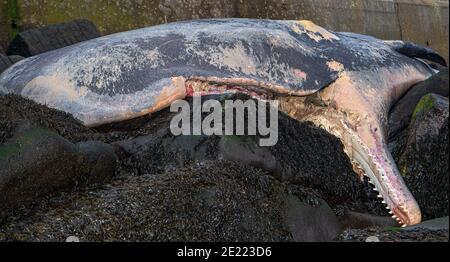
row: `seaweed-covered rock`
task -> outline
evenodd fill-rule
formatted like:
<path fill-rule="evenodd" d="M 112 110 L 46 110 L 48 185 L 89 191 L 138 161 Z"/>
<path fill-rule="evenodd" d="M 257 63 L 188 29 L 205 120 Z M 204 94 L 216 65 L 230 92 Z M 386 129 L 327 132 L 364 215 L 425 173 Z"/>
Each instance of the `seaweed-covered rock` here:
<path fill-rule="evenodd" d="M 449 242 L 449 217 L 444 217 L 442 218 L 425 221 L 420 224 L 404 228 L 381 225 L 363 229 L 351 229 L 347 230 L 338 237 L 336 241 L 351 242 L 366 242 L 371 239 L 376 239 L 380 242 Z"/>
<path fill-rule="evenodd" d="M 424 219 L 430 219 L 438 217 L 447 216 L 449 209 L 449 164 L 448 160 L 449 152 L 448 138 L 449 132 L 449 107 L 448 98 L 443 97 L 433 94 L 429 94 L 421 99 L 413 114 L 411 123 L 405 139 L 406 143 L 399 157 L 399 168 L 409 188 L 412 192 L 421 207 Z"/>
<path fill-rule="evenodd" d="M 368 242 L 369 239 L 376 239 L 380 242 L 449 242 L 449 230 L 433 230 L 421 228 L 417 228 L 413 230 L 403 230 L 400 228 L 370 228 L 368 229 L 353 229 L 347 230 L 339 236 L 336 240 L 338 242 Z"/>
<path fill-rule="evenodd" d="M 168 169 L 175 169 L 185 167 L 196 161 L 208 161 L 225 160 L 237 162 L 243 165 L 264 170 L 281 180 L 302 186 L 306 185 L 334 209 L 341 208 L 373 213 L 379 215 L 387 215 L 386 209 L 371 188 L 361 182 L 360 177 L 354 173 L 351 163 L 344 152 L 342 143 L 335 137 L 323 130 L 308 123 L 301 123 L 280 112 L 279 119 L 279 142 L 273 147 L 259 147 L 259 136 L 184 136 L 176 137 L 171 134 L 169 127 L 170 119 L 174 115 L 161 115 L 155 120 L 161 124 L 149 134 L 113 143 L 123 155 L 122 160 L 121 173 L 142 175 L 164 172 Z M 166 117 L 169 121 L 161 121 Z"/>
<path fill-rule="evenodd" d="M 111 172 L 105 167 L 102 172 L 97 169 L 98 159 L 113 159 L 108 152 L 112 152 L 111 148 L 97 142 L 83 142 L 93 140 L 112 143 L 116 154 L 120 156 L 118 170 L 110 185 L 85 188 L 51 197 L 30 209 L 12 214 L 0 228 L 0 240 L 64 241 L 71 235 L 83 241 L 151 240 L 158 241 L 263 241 L 328 240 L 339 233 L 333 211 L 338 214 L 342 208 L 383 215 L 387 212 L 371 189 L 355 174 L 339 140 L 325 131 L 306 123 L 301 123 L 280 112 L 279 119 L 279 143 L 273 148 L 259 148 L 257 137 L 215 136 L 186 136 L 174 137 L 168 128 L 173 115 L 167 110 L 137 119 L 93 129 L 86 128 L 70 116 L 16 96 L 0 96 L 0 121 L 9 124 L 9 128 L 0 127 L 4 138 L 0 147 L 9 143 L 19 131 L 22 121 L 48 129 L 66 139 L 70 149 L 76 148 L 77 160 L 89 166 L 78 165 L 78 174 L 88 174 L 76 179 L 77 183 L 86 183 L 85 178 L 94 172 L 103 183 Z M 304 228 L 322 228 L 312 234 Z M 287 199 L 297 199 L 289 206 Z"/>
<path fill-rule="evenodd" d="M 30 216 L 12 219 L 0 227 L 0 241 L 63 241 L 70 236 L 75 236 L 82 241 L 261 241 L 329 240 L 341 232 L 331 209 L 324 203 L 313 195 L 300 191 L 286 183 L 281 182 L 269 174 L 258 169 L 225 161 L 208 161 L 200 163 L 196 163 L 184 168 L 171 170 L 160 174 L 129 177 L 97 190 L 88 190 L 62 197 L 55 197 L 49 205 Z"/>
<path fill-rule="evenodd" d="M 78 185 L 104 181 L 111 178 L 115 174 L 116 159 L 113 149 L 108 145 L 97 142 L 91 142 L 75 145 L 52 131 L 38 127 L 34 127 L 26 122 L 22 122 L 16 129 L 15 134 L 4 143 L 0 145 L 0 209 L 5 216 L 16 208 L 23 206 L 30 206 L 43 197 Z"/>
<path fill-rule="evenodd" d="M 89 185 L 96 184 L 100 184 L 104 183 L 108 181 L 115 175 L 116 169 L 116 165 L 118 158 L 115 153 L 114 149 L 111 145 L 98 141 L 87 141 L 85 142 L 81 142 L 76 144 L 77 150 L 82 157 L 79 165 L 81 170 L 79 171 L 82 175 L 83 184 Z"/>
<path fill-rule="evenodd" d="M 317 206 L 312 206 L 297 198 L 296 196 L 291 195 L 286 198 L 283 216 L 283 220 L 286 226 L 291 233 L 294 240 L 298 242 L 327 242 L 331 241 L 339 235 L 342 231 L 341 225 L 330 207 L 324 201 L 320 200 L 320 204 Z"/>
<path fill-rule="evenodd" d="M 0 93 L 0 145 L 5 142 L 8 138 L 12 137 L 19 122 L 25 121 L 33 125 L 51 130 L 72 142 L 76 142 L 90 140 L 98 140 L 102 137 L 94 131 L 84 126 L 70 115 L 61 111 L 55 110 L 39 104 L 17 95 L 10 94 L 2 96 Z"/>

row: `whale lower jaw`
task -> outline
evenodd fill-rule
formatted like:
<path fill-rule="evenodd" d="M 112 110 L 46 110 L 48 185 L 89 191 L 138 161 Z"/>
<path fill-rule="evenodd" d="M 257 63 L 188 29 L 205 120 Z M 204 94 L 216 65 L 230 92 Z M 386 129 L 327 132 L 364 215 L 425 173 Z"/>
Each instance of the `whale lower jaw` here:
<path fill-rule="evenodd" d="M 367 132 L 364 134 L 359 133 L 347 123 L 347 118 L 340 113 L 329 109 L 321 109 L 310 115 L 306 116 L 303 120 L 312 122 L 317 126 L 338 137 L 344 145 L 344 150 L 353 164 L 356 173 L 368 178 L 371 185 L 373 185 L 373 190 L 377 192 L 379 198 L 386 207 L 387 212 L 403 227 L 417 224 L 421 222 L 422 217 L 420 209 L 416 201 L 406 185 L 383 139 L 379 133 L 373 133 Z M 359 125 L 356 129 L 364 129 L 367 125 Z"/>

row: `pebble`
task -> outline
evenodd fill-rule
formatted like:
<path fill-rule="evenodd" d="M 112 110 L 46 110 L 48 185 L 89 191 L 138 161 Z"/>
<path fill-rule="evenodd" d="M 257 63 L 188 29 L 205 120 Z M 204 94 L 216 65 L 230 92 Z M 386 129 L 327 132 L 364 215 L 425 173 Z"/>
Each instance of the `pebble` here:
<path fill-rule="evenodd" d="M 367 242 L 381 242 L 379 238 L 376 236 L 371 236 L 367 238 L 366 241 Z"/>
<path fill-rule="evenodd" d="M 74 236 L 71 236 L 67 237 L 67 238 L 65 242 L 80 242 L 80 239 L 78 237 Z"/>

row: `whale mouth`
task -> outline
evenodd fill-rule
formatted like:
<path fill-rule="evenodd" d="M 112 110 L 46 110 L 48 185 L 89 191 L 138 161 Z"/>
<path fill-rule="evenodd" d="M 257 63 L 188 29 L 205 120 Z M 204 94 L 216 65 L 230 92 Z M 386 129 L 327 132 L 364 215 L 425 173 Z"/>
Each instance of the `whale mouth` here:
<path fill-rule="evenodd" d="M 248 95 L 249 97 L 261 99 L 265 100 L 270 99 L 275 97 L 274 93 L 270 90 L 256 86 L 252 85 L 238 85 L 230 83 L 218 82 L 214 82 L 199 80 L 188 80 L 185 85 L 186 87 L 186 96 L 191 97 L 195 95 L 203 96 L 216 95 L 233 94 L 237 93 L 244 94 Z"/>
<path fill-rule="evenodd" d="M 362 124 L 350 125 L 348 117 L 331 109 L 324 109 L 322 110 L 317 110 L 313 113 L 305 117 L 304 120 L 312 122 L 317 126 L 338 137 L 344 145 L 344 150 L 354 165 L 354 171 L 362 176 L 367 177 L 375 192 L 376 192 L 389 213 L 401 226 L 408 226 L 417 224 L 421 222 L 422 217 L 420 209 L 415 199 L 407 187 L 384 141 L 380 132 L 373 132 L 368 123 Z"/>
<path fill-rule="evenodd" d="M 373 190 L 377 192 L 379 197 L 382 201 L 391 216 L 403 227 L 414 225 L 420 223 L 422 219 L 421 211 L 416 201 L 403 180 L 390 153 L 385 145 L 381 147 L 369 148 L 364 145 L 359 137 L 351 134 L 351 150 L 352 160 L 364 171 L 363 175 L 369 179 L 369 183 L 373 186 Z"/>

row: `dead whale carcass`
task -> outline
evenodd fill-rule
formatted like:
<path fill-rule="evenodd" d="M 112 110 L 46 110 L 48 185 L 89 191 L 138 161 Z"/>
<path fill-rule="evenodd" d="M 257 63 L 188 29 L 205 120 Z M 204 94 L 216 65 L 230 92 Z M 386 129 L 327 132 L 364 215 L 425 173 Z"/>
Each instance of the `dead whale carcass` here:
<path fill-rule="evenodd" d="M 279 97 L 303 97 L 313 95 L 323 101 L 322 105 L 308 105 L 309 109 L 301 118 L 315 123 L 333 133 L 341 139 L 350 158 L 360 166 L 371 180 L 396 219 L 407 226 L 421 221 L 421 214 L 416 202 L 404 183 L 388 150 L 385 141 L 388 109 L 414 84 L 424 80 L 433 75 L 433 70 L 424 63 L 412 57 L 424 58 L 444 64 L 444 60 L 431 50 L 410 43 L 382 41 L 371 37 L 348 33 L 335 33 L 324 29 L 308 21 L 283 21 L 236 19 L 218 19 L 181 22 L 163 25 L 102 37 L 26 59 L 3 73 L 0 78 L 0 92 L 16 93 L 52 107 L 72 114 L 86 124 L 91 126 L 134 118 L 165 108 L 178 99 L 183 99 L 195 91 L 205 95 L 219 92 L 244 92 L 258 97 L 269 93 Z"/>

